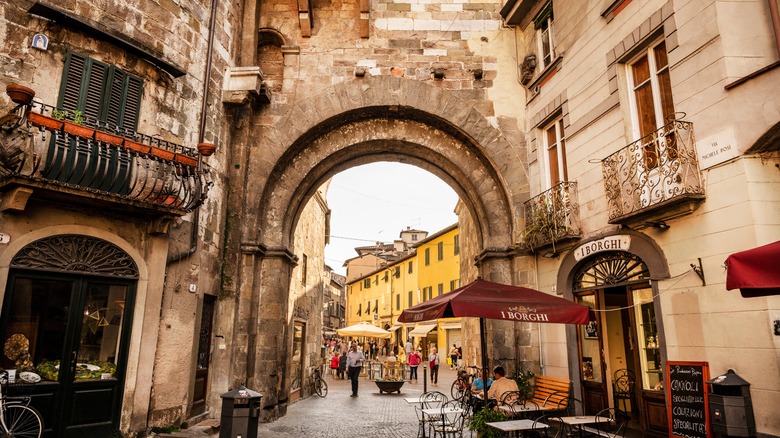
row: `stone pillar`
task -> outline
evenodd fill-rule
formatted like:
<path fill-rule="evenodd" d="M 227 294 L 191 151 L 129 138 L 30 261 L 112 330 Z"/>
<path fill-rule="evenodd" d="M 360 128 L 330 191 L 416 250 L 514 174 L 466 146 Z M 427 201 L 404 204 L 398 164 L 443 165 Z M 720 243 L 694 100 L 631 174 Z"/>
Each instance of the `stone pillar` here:
<path fill-rule="evenodd" d="M 289 351 L 290 337 L 288 315 L 288 294 L 292 267 L 296 260 L 292 252 L 285 248 L 264 250 L 257 258 L 254 269 L 247 332 L 248 336 L 246 369 L 247 386 L 263 394 L 261 421 L 269 421 L 285 414 L 288 400 L 289 380 L 288 374 L 290 355 Z"/>

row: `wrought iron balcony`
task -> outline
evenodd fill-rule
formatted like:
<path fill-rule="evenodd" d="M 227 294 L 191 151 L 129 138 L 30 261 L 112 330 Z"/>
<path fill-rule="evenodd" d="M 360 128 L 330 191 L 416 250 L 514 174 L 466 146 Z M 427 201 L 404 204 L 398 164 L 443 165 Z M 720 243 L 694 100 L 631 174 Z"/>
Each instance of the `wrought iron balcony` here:
<path fill-rule="evenodd" d="M 626 224 L 649 224 L 656 221 L 669 219 L 690 213 L 705 197 L 696 151 L 692 123 L 679 120 L 674 120 L 663 127 L 615 152 L 602 160 L 602 168 L 609 211 L 609 223 Z"/>
<path fill-rule="evenodd" d="M 205 199 L 212 183 L 207 172 L 200 161 L 196 150 L 91 119 L 73 111 L 62 111 L 39 102 L 20 105 L 0 120 L 0 185 L 6 191 L 14 187 L 29 187 L 49 198 L 82 197 L 81 201 L 121 209 L 130 208 L 140 213 L 157 213 L 182 215 L 198 207 Z"/>
<path fill-rule="evenodd" d="M 553 253 L 557 252 L 555 245 L 565 241 L 580 239 L 581 235 L 579 212 L 579 207 L 577 199 L 577 182 L 561 182 L 550 189 L 526 201 L 524 206 L 525 214 L 525 229 L 523 235 L 523 242 L 530 250 L 535 252 L 543 248 L 552 247 Z"/>

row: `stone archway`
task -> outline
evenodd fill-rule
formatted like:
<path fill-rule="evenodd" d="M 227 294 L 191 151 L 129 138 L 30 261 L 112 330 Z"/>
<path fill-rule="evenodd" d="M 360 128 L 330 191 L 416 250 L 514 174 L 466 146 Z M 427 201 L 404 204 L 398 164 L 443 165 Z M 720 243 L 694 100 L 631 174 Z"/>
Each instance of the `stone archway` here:
<path fill-rule="evenodd" d="M 481 275 L 496 281 L 512 282 L 513 236 L 517 236 L 516 223 L 528 194 L 528 180 L 525 168 L 525 150 L 523 145 L 513 144 L 474 107 L 452 93 L 424 83 L 393 77 L 375 77 L 338 84 L 295 106 L 271 128 L 262 128 L 255 146 L 249 149 L 247 188 L 261 196 L 246 198 L 241 247 L 242 256 L 239 289 L 241 297 L 251 297 L 248 303 L 239 299 L 236 319 L 247 318 L 249 331 L 245 353 L 238 345 L 233 376 L 247 375 L 247 385 L 264 393 L 265 417 L 276 416 L 273 405 L 284 410 L 286 381 L 283 371 L 287 353 L 287 298 L 291 269 L 296 260 L 292 251 L 295 226 L 302 210 L 311 195 L 330 177 L 351 167 L 378 161 L 395 161 L 415 165 L 438 176 L 458 193 L 474 224 Z"/>

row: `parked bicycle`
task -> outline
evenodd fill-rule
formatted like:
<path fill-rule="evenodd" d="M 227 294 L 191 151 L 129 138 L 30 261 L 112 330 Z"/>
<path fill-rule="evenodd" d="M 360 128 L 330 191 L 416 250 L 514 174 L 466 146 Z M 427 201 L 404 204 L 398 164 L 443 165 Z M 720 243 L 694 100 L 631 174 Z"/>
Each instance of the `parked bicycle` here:
<path fill-rule="evenodd" d="M 325 397 L 328 392 L 328 387 L 326 381 L 322 377 L 320 369 L 318 367 L 313 369 L 313 380 L 312 385 L 313 383 L 314 392 L 320 397 Z"/>
<path fill-rule="evenodd" d="M 30 397 L 9 397 L 5 395 L 4 389 L 7 389 L 8 381 L 8 372 L 3 370 L 0 374 L 0 436 L 5 437 L 40 438 L 43 430 L 43 424 L 40 414 L 33 408 L 29 406 L 30 401 Z"/>
<path fill-rule="evenodd" d="M 451 394 L 454 399 L 461 399 L 468 394 L 476 375 L 477 366 L 469 366 L 467 367 L 458 368 L 457 372 L 457 376 L 451 387 Z"/>

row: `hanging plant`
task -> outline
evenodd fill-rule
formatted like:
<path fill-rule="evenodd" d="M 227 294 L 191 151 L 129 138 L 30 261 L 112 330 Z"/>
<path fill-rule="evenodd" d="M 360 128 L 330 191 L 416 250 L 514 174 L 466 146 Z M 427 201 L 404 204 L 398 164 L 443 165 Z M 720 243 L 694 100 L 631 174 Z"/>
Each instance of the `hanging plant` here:
<path fill-rule="evenodd" d="M 6 87 L 6 93 L 14 103 L 28 105 L 32 102 L 32 100 L 35 95 L 35 91 L 28 87 L 17 84 L 8 84 Z"/>

